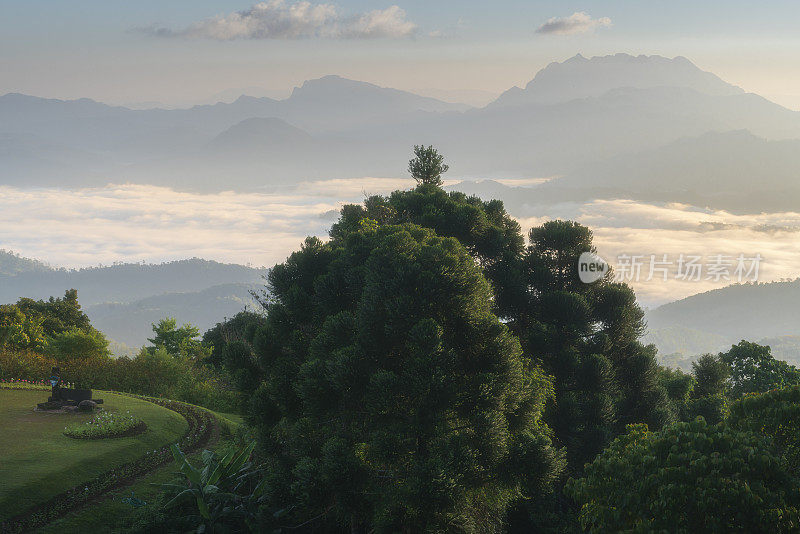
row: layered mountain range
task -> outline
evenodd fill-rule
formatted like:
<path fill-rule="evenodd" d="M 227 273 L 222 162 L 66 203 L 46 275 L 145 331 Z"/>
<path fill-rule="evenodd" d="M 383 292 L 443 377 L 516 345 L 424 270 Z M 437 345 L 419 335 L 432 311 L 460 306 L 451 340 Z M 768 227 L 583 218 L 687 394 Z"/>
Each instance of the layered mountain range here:
<path fill-rule="evenodd" d="M 0 185 L 79 187 L 116 182 L 150 183 L 194 190 L 252 189 L 318 179 L 402 175 L 411 144 L 436 144 L 452 164 L 450 176 L 491 177 L 559 176 L 533 195 L 535 201 L 548 202 L 577 197 L 620 197 L 695 202 L 730 209 L 746 209 L 742 197 L 759 209 L 770 209 L 773 203 L 786 205 L 800 198 L 791 170 L 795 168 L 800 125 L 799 114 L 730 84 L 681 57 L 616 55 L 588 58 L 579 55 L 541 70 L 524 88 L 514 87 L 483 108 L 473 108 L 335 76 L 307 81 L 282 100 L 243 96 L 232 102 L 174 110 L 113 107 L 86 99 L 66 101 L 11 94 L 0 97 Z M 719 184 L 734 184 L 729 193 L 719 195 Z"/>

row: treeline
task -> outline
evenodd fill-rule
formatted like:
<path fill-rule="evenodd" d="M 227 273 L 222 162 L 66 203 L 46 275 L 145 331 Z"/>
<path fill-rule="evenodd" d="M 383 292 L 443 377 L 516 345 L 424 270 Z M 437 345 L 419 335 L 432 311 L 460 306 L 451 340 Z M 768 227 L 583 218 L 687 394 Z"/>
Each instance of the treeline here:
<path fill-rule="evenodd" d="M 782 389 L 799 383 L 797 370 L 771 357 L 769 348 L 743 342 L 722 355 L 702 357 L 688 374 L 658 366 L 655 347 L 642 345 L 643 315 L 630 288 L 607 277 L 588 285 L 579 281 L 577 265 L 579 254 L 594 250 L 591 230 L 571 221 L 551 221 L 530 230 L 527 246 L 519 225 L 505 211 L 502 203 L 441 190 L 442 159 L 432 148 L 418 147 L 409 169 L 420 184 L 413 190 L 368 198 L 363 205 L 346 205 L 327 242 L 312 238 L 269 274 L 262 315 L 243 314 L 215 328 L 212 357 L 230 373 L 242 394 L 244 414 L 258 441 L 265 470 L 258 527 L 231 518 L 204 521 L 204 527 L 322 532 L 612 532 L 616 531 L 725 532 L 796 531 L 799 527 L 793 440 L 800 436 L 800 424 L 793 418 L 798 390 Z M 198 515 L 188 503 L 183 512 Z M 770 391 L 763 397 L 741 397 Z"/>
<path fill-rule="evenodd" d="M 210 347 L 200 339 L 200 331 L 189 325 L 178 326 L 175 319 L 167 318 L 153 325 L 154 336 L 149 340 L 151 345 L 143 348 L 135 357 L 112 358 L 108 341 L 102 333 L 93 328 L 78 302 L 77 291 L 67 290 L 64 297 L 45 300 L 21 299 L 15 304 L 0 305 L 0 379 L 18 379 L 40 381 L 50 376 L 52 367 L 60 366 L 62 379 L 76 387 L 122 391 L 180 400 L 227 412 L 239 410 L 239 395 L 231 386 L 230 380 L 223 371 L 212 364 Z"/>

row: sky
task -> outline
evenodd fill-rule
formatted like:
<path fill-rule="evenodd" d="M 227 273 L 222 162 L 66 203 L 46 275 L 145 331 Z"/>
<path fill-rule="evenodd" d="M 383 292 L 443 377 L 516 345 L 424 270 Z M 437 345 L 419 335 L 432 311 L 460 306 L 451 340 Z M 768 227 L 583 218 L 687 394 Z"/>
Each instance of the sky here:
<path fill-rule="evenodd" d="M 581 53 L 586 57 L 618 53 L 684 56 L 729 82 L 800 111 L 800 3 L 793 1 L 749 1 L 619 0 L 572 2 L 555 1 L 397 0 L 264 1 L 154 0 L 0 1 L 0 94 L 11 92 L 66 99 L 87 97 L 112 104 L 186 106 L 245 93 L 282 97 L 305 80 L 333 74 L 481 106 L 513 85 L 525 85 L 543 66 Z M 306 235 L 325 236 L 343 203 L 362 201 L 365 193 L 383 193 L 410 186 L 408 178 L 358 178 L 309 183 L 272 193 L 228 193 L 209 195 L 177 191 L 165 187 L 123 184 L 80 190 L 14 188 L 0 185 L 0 247 L 59 266 L 76 267 L 126 261 L 157 262 L 196 256 L 223 261 L 269 266 L 284 260 Z M 658 205 L 620 200 L 554 205 L 540 213 L 514 213 L 525 230 L 550 218 L 569 218 L 592 226 L 599 252 L 613 264 L 618 255 L 704 253 L 763 255 L 763 281 L 796 276 L 800 213 L 782 213 L 741 216 L 678 205 Z M 644 305 L 653 305 L 722 285 L 727 281 L 670 282 L 630 281 Z"/>
<path fill-rule="evenodd" d="M 113 104 L 185 106 L 241 91 L 281 97 L 304 80 L 334 74 L 478 105 L 514 85 L 524 85 L 543 66 L 581 53 L 586 56 L 615 53 L 681 55 L 732 83 L 794 109 L 800 109 L 800 4 L 795 1 L 644 1 L 620 0 L 572 2 L 555 1 L 395 0 L 381 1 L 343 0 L 296 2 L 292 0 L 242 1 L 177 0 L 101 1 L 28 0 L 24 2 L 1 0 L 0 11 L 0 93 L 15 92 L 58 98 L 88 97 Z"/>

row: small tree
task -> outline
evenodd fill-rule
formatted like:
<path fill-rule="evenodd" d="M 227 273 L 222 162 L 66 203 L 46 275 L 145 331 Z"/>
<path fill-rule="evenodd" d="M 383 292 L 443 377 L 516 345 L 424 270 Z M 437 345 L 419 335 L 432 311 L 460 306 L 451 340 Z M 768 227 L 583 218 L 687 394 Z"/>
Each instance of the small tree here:
<path fill-rule="evenodd" d="M 418 184 L 428 184 L 438 186 L 442 186 L 441 174 L 448 172 L 449 166 L 443 163 L 443 157 L 433 146 L 415 145 L 414 150 L 415 157 L 409 161 L 408 170 Z"/>
<path fill-rule="evenodd" d="M 199 329 L 187 323 L 178 328 L 176 318 L 168 317 L 151 326 L 156 337 L 147 340 L 154 345 L 148 349 L 152 351 L 162 346 L 171 356 L 183 356 L 196 361 L 205 357 L 207 352 L 197 338 L 200 336 Z"/>
<path fill-rule="evenodd" d="M 100 332 L 94 329 L 88 332 L 75 328 L 55 335 L 49 339 L 46 352 L 60 362 L 66 362 L 76 359 L 97 359 L 101 360 L 106 359 L 110 356 L 109 342 L 105 336 Z"/>
<path fill-rule="evenodd" d="M 730 367 L 731 371 L 730 376 L 731 387 L 730 396 L 734 399 L 748 393 L 761 393 L 774 389 L 800 384 L 800 371 L 796 368 L 781 360 L 777 360 L 772 356 L 770 347 L 742 340 L 738 345 L 733 345 L 727 353 L 720 353 L 719 359 Z"/>

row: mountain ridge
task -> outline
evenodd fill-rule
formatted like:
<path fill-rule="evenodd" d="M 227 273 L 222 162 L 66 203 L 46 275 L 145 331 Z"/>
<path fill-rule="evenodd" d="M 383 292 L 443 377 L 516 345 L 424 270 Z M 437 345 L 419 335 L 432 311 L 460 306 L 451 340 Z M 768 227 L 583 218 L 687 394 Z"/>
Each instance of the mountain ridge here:
<path fill-rule="evenodd" d="M 742 89 L 727 83 L 712 73 L 700 69 L 684 56 L 677 56 L 671 59 L 658 55 L 633 55 L 621 53 L 611 55 L 588 58 L 578 54 L 562 62 L 552 62 L 537 72 L 524 88 L 514 87 L 502 94 L 490 105 L 501 106 L 516 106 L 534 103 L 550 104 L 594 96 L 599 96 L 608 90 L 621 87 L 646 88 L 665 86 L 688 87 L 703 93 L 719 96 L 744 93 Z"/>

